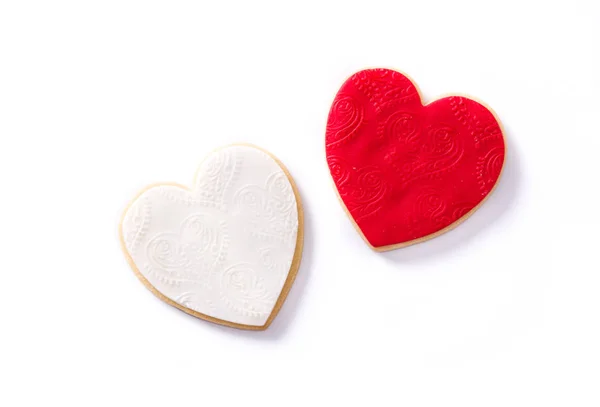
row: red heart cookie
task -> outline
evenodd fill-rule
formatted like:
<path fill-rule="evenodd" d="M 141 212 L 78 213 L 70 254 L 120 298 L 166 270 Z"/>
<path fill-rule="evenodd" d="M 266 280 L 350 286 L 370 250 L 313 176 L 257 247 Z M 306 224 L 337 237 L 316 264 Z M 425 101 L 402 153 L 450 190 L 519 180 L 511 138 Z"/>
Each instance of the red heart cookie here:
<path fill-rule="evenodd" d="M 328 164 L 340 198 L 365 239 L 375 250 L 382 251 L 398 248 L 432 238 L 453 228 L 475 211 L 495 187 L 504 164 L 505 146 L 501 126 L 493 113 L 482 104 L 462 96 L 445 97 L 426 105 L 422 104 L 418 89 L 406 75 L 387 69 L 371 69 L 357 72 L 345 82 L 336 96 L 329 114 L 326 133 L 326 152 Z"/>

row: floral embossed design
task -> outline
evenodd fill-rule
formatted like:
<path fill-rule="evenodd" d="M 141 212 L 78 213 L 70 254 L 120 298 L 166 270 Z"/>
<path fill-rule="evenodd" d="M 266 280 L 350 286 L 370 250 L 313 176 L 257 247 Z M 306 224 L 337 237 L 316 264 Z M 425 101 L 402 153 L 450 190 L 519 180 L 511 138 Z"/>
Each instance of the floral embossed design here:
<path fill-rule="evenodd" d="M 326 139 L 326 152 L 330 171 L 342 200 L 369 243 L 376 248 L 383 248 L 411 242 L 441 231 L 471 212 L 490 192 L 498 180 L 504 160 L 504 141 L 501 128 L 492 112 L 479 103 L 467 98 L 455 96 L 441 99 L 424 106 L 415 85 L 401 73 L 386 69 L 370 69 L 356 73 L 344 83 L 334 101 L 333 106 L 352 100 L 352 111 L 362 112 L 361 126 L 334 126 L 340 122 L 348 122 L 346 115 L 332 107 L 329 115 Z"/>
<path fill-rule="evenodd" d="M 332 104 L 331 111 L 334 119 L 327 124 L 326 141 L 327 145 L 334 145 L 342 142 L 355 134 L 361 125 L 364 119 L 364 112 L 360 103 L 351 96 L 341 95 Z"/>
<path fill-rule="evenodd" d="M 293 192 L 285 174 L 281 171 L 277 171 L 268 177 L 264 186 L 252 184 L 245 185 L 235 192 L 233 200 L 234 204 L 233 214 L 245 216 L 249 229 L 257 238 L 267 240 L 274 239 L 288 243 L 292 242 L 295 237 L 291 232 L 297 227 L 296 207 Z"/>
<path fill-rule="evenodd" d="M 124 220 L 127 232 L 126 236 L 124 236 L 125 244 L 129 251 L 134 252 L 138 249 L 141 240 L 147 231 L 148 226 L 150 222 L 151 212 L 151 204 L 148 199 L 144 199 L 128 213 Z"/>
<path fill-rule="evenodd" d="M 332 173 L 339 175 L 338 190 L 341 198 L 346 202 L 350 211 L 355 214 L 355 219 L 361 219 L 370 215 L 379 208 L 381 199 L 385 196 L 389 188 L 385 181 L 381 172 L 377 167 L 359 168 L 351 167 L 340 158 L 331 156 L 329 160 Z"/>
<path fill-rule="evenodd" d="M 241 157 L 237 156 L 226 150 L 221 150 L 212 154 L 204 161 L 199 170 L 196 181 L 196 186 L 195 199 L 204 203 L 209 206 L 225 210 L 225 205 L 226 193 L 228 189 L 234 182 L 239 173 L 241 166 Z"/>
<path fill-rule="evenodd" d="M 219 264 L 226 252 L 229 240 L 225 225 L 207 214 L 195 213 L 183 220 L 178 233 L 165 232 L 154 235 L 146 244 L 146 255 L 151 266 L 150 273 L 155 273 L 162 282 L 172 285 L 184 281 L 202 285 L 210 288 L 210 274 L 215 266 Z"/>
<path fill-rule="evenodd" d="M 203 307 L 199 307 L 198 304 L 202 304 L 207 308 L 213 312 L 216 310 L 215 303 L 210 300 L 199 295 L 198 292 L 188 291 L 189 292 L 184 292 L 177 297 L 175 301 L 180 304 L 187 308 L 191 309 L 197 312 L 203 312 Z"/>
<path fill-rule="evenodd" d="M 477 167 L 477 177 L 480 189 L 482 195 L 486 195 L 494 186 L 498 175 L 501 171 L 504 159 L 504 150 L 500 148 L 496 147 L 490 150 L 483 156 L 478 158 Z"/>
<path fill-rule="evenodd" d="M 231 310 L 236 313 L 251 317 L 259 317 L 270 311 L 276 300 L 276 295 L 265 286 L 265 282 L 250 264 L 237 264 L 225 270 L 220 277 L 220 287 L 221 295 L 224 301 Z"/>

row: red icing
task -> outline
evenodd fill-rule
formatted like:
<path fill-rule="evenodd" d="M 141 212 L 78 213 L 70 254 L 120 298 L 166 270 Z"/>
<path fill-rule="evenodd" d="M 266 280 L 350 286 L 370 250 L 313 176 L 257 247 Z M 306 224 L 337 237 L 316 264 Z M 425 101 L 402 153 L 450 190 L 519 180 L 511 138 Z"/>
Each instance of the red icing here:
<path fill-rule="evenodd" d="M 371 69 L 356 73 L 345 82 L 336 96 L 329 114 L 326 135 L 326 151 L 329 168 L 343 202 L 367 240 L 374 248 L 406 243 L 433 234 L 449 226 L 470 212 L 489 194 L 497 181 L 503 165 L 505 152 L 504 140 L 501 128 L 494 116 L 484 105 L 464 97 L 445 97 L 423 107 L 417 88 L 407 77 L 395 71 L 384 69 Z"/>

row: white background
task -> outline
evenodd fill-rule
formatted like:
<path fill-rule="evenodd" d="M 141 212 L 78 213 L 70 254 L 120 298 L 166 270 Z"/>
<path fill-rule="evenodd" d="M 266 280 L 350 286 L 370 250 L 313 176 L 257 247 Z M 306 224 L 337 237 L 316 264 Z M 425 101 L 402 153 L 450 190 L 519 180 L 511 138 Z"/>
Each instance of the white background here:
<path fill-rule="evenodd" d="M 0 406 L 319 406 L 599 406 L 600 397 L 600 263 L 598 256 L 600 145 L 600 10 L 596 1 L 295 1 L 0 1 L 0 252 L 2 257 L 0 291 Z M 219 327 L 183 314 L 156 299 L 134 276 L 121 253 L 117 236 L 118 218 L 130 198 L 146 184 L 161 181 L 190 182 L 200 160 L 211 149 L 235 141 L 250 142 L 270 150 L 286 164 L 300 187 L 306 211 L 305 249 L 299 276 L 278 318 L 266 332 L 246 332 Z M 370 250 L 356 233 L 337 200 L 324 158 L 324 132 L 329 105 L 342 82 L 356 70 L 378 66 L 398 68 L 416 79 L 427 101 L 451 92 L 471 94 L 494 107 L 506 130 L 508 153 L 504 175 L 496 191 L 476 214 L 454 231 L 423 244 L 380 255 Z"/>

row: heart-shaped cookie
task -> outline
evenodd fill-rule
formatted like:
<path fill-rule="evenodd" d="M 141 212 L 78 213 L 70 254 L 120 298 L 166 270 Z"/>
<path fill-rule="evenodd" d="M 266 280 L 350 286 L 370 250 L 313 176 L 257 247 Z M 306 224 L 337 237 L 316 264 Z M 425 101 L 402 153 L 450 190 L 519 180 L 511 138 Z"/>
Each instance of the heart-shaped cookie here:
<path fill-rule="evenodd" d="M 256 330 L 266 329 L 279 311 L 292 285 L 299 266 L 303 243 L 303 217 L 299 194 L 289 173 L 277 159 L 259 148 L 246 145 L 234 145 L 214 151 L 201 163 L 192 190 L 176 184 L 153 185 L 142 191 L 125 210 L 120 227 L 120 238 L 125 255 L 137 276 L 159 298 L 191 315 L 220 324 L 238 328 Z"/>
<path fill-rule="evenodd" d="M 500 123 L 489 108 L 467 97 L 455 96 L 440 99 L 423 106 L 418 89 L 408 77 L 396 71 L 385 69 L 367 69 L 354 74 L 342 86 L 335 98 L 329 114 L 326 133 L 326 154 L 329 167 L 340 197 L 351 218 L 370 246 L 379 251 L 390 250 L 426 240 L 452 229 L 476 210 L 495 187 L 504 164 L 505 144 Z"/>

